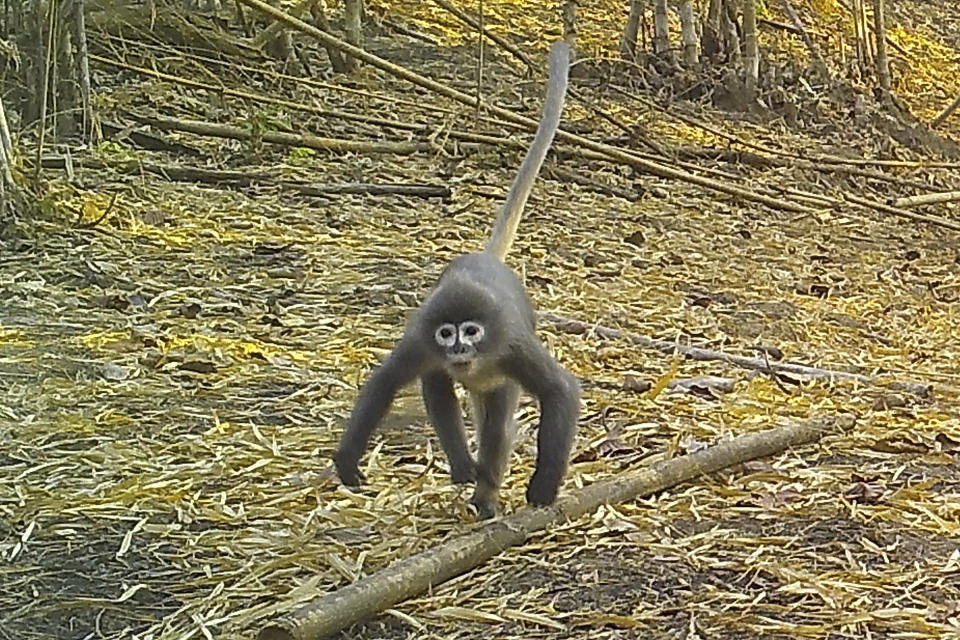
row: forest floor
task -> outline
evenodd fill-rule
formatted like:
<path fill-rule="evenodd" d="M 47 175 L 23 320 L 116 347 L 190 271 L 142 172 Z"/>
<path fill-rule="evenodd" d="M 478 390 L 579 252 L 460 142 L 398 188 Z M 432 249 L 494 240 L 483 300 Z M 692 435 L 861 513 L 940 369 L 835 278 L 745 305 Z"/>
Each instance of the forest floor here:
<path fill-rule="evenodd" d="M 453 255 L 480 247 L 522 155 L 516 147 L 454 145 L 456 131 L 529 139 L 529 135 L 366 66 L 349 79 L 327 73 L 324 51 L 298 36 L 314 72 L 245 55 L 227 60 L 201 47 L 207 35 L 176 45 L 172 33 L 218 34 L 209 15 L 146 27 L 135 4 L 123 20 L 89 19 L 101 118 L 148 133 L 165 148 L 151 151 L 129 132 L 73 159 L 73 174 L 46 168 L 42 215 L 6 226 L 0 241 L 0 555 L 0 638 L 251 638 L 274 615 L 475 527 L 462 489 L 454 488 L 413 389 L 400 398 L 363 462 L 369 485 L 355 492 L 339 486 L 328 462 L 359 384 L 400 334 L 403 321 Z M 540 312 L 734 354 L 771 358 L 931 385 L 932 393 L 760 373 L 716 361 L 698 362 L 542 323 L 539 335 L 584 384 L 583 415 L 564 492 L 744 433 L 843 412 L 857 415 L 854 430 L 551 528 L 481 566 L 342 634 L 352 638 L 923 638 L 960 636 L 960 232 L 850 204 L 797 213 L 590 158 L 559 142 L 536 187 L 508 263 L 521 274 Z M 833 2 L 796 3 L 817 33 L 840 91 L 793 80 L 778 92 L 781 107 L 747 113 L 717 107 L 718 80 L 663 79 L 642 68 L 606 63 L 623 19 L 621 1 L 582 6 L 580 50 L 586 72 L 574 75 L 563 127 L 626 148 L 633 143 L 603 112 L 664 152 L 661 162 L 794 203 L 798 191 L 839 198 L 852 193 L 881 203 L 924 192 L 960 190 L 960 117 L 953 115 L 930 137 L 899 134 L 851 75 L 838 45 L 850 15 Z M 926 122 L 960 92 L 960 4 L 891 0 L 888 7 L 896 92 L 914 115 Z M 432 3 L 379 2 L 367 38 L 370 52 L 463 91 L 474 91 L 476 50 L 469 32 Z M 437 150 L 402 154 L 319 151 L 135 127 L 139 119 L 160 116 L 357 140 L 427 142 L 427 135 L 336 117 L 332 111 L 426 125 Z M 537 117 L 544 78 L 489 44 L 483 80 L 484 100 Z M 542 61 L 559 19 L 551 3 L 486 2 L 487 24 Z M 534 450 L 537 406 L 525 399 L 518 442 L 503 492 L 504 512 L 520 510 Z M 404 183 L 451 188 L 449 199 L 390 195 L 305 195 L 291 184 Z M 763 24 L 761 45 L 782 84 L 803 74 L 806 51 L 797 35 Z M 716 376 L 733 386 L 651 394 L 642 383 Z M 960 206 L 943 204 L 912 209 L 960 223 Z M 201 168 L 246 173 L 214 184 Z M 246 98 L 186 85 L 187 81 L 244 91 Z"/>

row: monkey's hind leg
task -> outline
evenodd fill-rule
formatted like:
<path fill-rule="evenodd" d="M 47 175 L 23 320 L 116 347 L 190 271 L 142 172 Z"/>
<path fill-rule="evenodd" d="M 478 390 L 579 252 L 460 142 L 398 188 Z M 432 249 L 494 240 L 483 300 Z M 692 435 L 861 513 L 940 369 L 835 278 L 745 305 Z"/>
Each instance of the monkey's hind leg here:
<path fill-rule="evenodd" d="M 470 502 L 477 510 L 479 519 L 489 519 L 496 515 L 499 499 L 499 490 L 510 456 L 516 431 L 516 427 L 513 417 L 519 402 L 520 386 L 509 383 L 489 392 L 472 394 L 474 409 L 474 417 L 478 433 L 478 457 L 476 469 L 477 484 Z"/>
<path fill-rule="evenodd" d="M 422 394 L 426 410 L 450 465 L 451 479 L 454 484 L 464 484 L 475 480 L 475 463 L 469 451 L 463 424 L 463 420 L 459 404 L 457 400 L 451 378 L 443 372 L 427 373 L 421 379 Z"/>

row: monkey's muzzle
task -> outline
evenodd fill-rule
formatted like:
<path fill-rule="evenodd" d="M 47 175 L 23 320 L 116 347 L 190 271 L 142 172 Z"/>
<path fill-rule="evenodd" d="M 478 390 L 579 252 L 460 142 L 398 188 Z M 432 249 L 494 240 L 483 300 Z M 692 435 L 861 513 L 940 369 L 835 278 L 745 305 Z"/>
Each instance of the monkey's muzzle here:
<path fill-rule="evenodd" d="M 450 349 L 447 354 L 447 367 L 450 375 L 456 379 L 464 377 L 470 373 L 474 363 L 476 352 L 472 349 L 461 349 L 455 351 Z"/>

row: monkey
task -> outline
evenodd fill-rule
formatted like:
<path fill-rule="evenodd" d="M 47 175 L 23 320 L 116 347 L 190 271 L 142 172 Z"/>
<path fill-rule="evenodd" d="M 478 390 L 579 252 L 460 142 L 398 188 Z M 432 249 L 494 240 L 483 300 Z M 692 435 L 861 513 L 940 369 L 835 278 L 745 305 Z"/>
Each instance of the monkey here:
<path fill-rule="evenodd" d="M 532 301 L 519 278 L 503 261 L 515 237 L 523 210 L 559 125 L 568 82 L 570 46 L 561 40 L 550 49 L 548 89 L 538 130 L 520 166 L 483 251 L 463 254 L 449 263 L 418 310 L 411 317 L 393 349 L 362 387 L 334 455 L 334 466 L 343 485 L 358 486 L 366 480 L 357 466 L 374 430 L 389 409 L 398 390 L 419 378 L 426 412 L 448 460 L 453 484 L 477 483 L 469 501 L 480 520 L 495 517 L 498 508 L 499 490 L 513 445 L 516 427 L 513 420 L 522 389 L 536 397 L 540 408 L 535 469 L 527 485 L 526 500 L 534 506 L 552 505 L 566 474 L 580 411 L 580 382 L 554 359 L 536 335 L 536 323 Z M 469 451 L 453 383 L 460 383 L 470 395 L 478 441 L 477 461 Z"/>

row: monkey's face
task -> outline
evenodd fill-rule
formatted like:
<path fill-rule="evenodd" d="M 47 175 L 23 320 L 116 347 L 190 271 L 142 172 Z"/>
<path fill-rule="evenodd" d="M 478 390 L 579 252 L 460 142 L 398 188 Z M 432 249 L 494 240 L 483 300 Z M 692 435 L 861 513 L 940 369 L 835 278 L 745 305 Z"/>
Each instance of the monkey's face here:
<path fill-rule="evenodd" d="M 445 367 L 450 375 L 455 379 L 467 377 L 473 372 L 478 356 L 483 349 L 486 332 L 483 324 L 473 320 L 468 320 L 457 323 L 446 322 L 439 325 L 434 332 L 434 339 L 437 345 L 443 350 L 445 361 Z"/>

